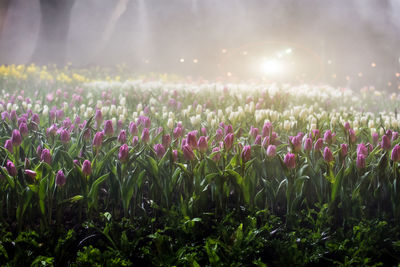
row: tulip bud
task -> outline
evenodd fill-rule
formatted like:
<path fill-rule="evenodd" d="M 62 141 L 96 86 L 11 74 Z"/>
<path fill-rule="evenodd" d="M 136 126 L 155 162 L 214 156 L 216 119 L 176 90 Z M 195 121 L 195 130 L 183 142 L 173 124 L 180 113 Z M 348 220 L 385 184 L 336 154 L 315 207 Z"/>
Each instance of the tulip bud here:
<path fill-rule="evenodd" d="M 327 130 L 324 134 L 324 142 L 329 145 L 332 144 L 333 140 L 333 138 L 331 130 Z"/>
<path fill-rule="evenodd" d="M 26 137 L 28 134 L 28 128 L 27 124 L 23 122 L 23 124 L 22 122 L 19 126 L 20 135 L 21 133 L 22 137 Z"/>
<path fill-rule="evenodd" d="M 102 146 L 104 134 L 103 132 L 97 132 L 94 137 L 93 140 L 92 144 L 94 148 L 100 148 Z"/>
<path fill-rule="evenodd" d="M 368 150 L 364 143 L 360 143 L 359 145 L 358 143 L 357 150 L 357 154 L 362 154 L 366 157 L 368 154 Z"/>
<path fill-rule="evenodd" d="M 266 122 L 266 124 L 265 122 L 262 130 L 262 136 L 264 137 L 269 136 L 272 131 L 273 127 L 272 129 L 272 124 L 270 122 Z"/>
<path fill-rule="evenodd" d="M 113 125 L 111 120 L 106 120 L 104 123 L 104 132 L 105 136 L 109 137 L 113 135 L 114 133 Z"/>
<path fill-rule="evenodd" d="M 299 135 L 293 137 L 289 137 L 289 140 L 293 148 L 293 151 L 296 152 L 300 151 L 301 149 L 301 136 Z"/>
<path fill-rule="evenodd" d="M 304 143 L 304 151 L 308 152 L 312 150 L 312 144 L 313 146 L 312 142 L 312 139 L 310 138 L 306 138 L 305 142 Z"/>
<path fill-rule="evenodd" d="M 228 151 L 232 148 L 234 139 L 234 135 L 232 133 L 228 133 L 230 134 L 227 134 L 224 140 L 224 147 L 226 151 Z"/>
<path fill-rule="evenodd" d="M 129 125 L 129 131 L 131 135 L 136 135 L 138 133 L 138 129 L 136 124 L 135 122 L 131 122 Z"/>
<path fill-rule="evenodd" d="M 330 147 L 325 147 L 323 155 L 324 161 L 328 163 L 333 161 L 334 160 L 333 157 L 332 151 L 328 148 Z"/>
<path fill-rule="evenodd" d="M 10 139 L 6 140 L 4 147 L 11 153 L 13 153 L 13 146 L 12 141 L 13 140 Z"/>
<path fill-rule="evenodd" d="M 47 149 L 43 149 L 41 155 L 41 161 L 45 162 L 50 165 L 51 165 L 52 157 L 49 150 Z"/>
<path fill-rule="evenodd" d="M 182 137 L 183 131 L 183 129 L 182 128 L 178 126 L 179 127 L 177 127 L 174 129 L 173 134 L 174 138 L 177 139 L 181 137 Z"/>
<path fill-rule="evenodd" d="M 356 142 L 356 138 L 355 131 L 352 129 L 350 129 L 348 130 L 349 134 L 349 138 L 351 143 L 352 143 Z"/>
<path fill-rule="evenodd" d="M 345 122 L 344 127 L 347 131 L 349 131 L 351 127 L 349 122 Z"/>
<path fill-rule="evenodd" d="M 372 133 L 372 137 L 373 145 L 376 146 L 378 142 L 379 138 L 379 137 L 378 133 L 374 133 L 376 132 Z"/>
<path fill-rule="evenodd" d="M 315 142 L 314 146 L 314 150 L 317 151 L 321 150 L 323 146 L 323 139 L 321 138 L 317 138 L 319 139 Z"/>
<path fill-rule="evenodd" d="M 255 145 L 261 145 L 261 140 L 262 136 L 261 135 L 257 135 L 254 142 Z"/>
<path fill-rule="evenodd" d="M 126 136 L 126 132 L 125 130 L 121 130 L 119 135 L 118 137 L 118 141 L 121 145 L 122 144 L 126 143 L 127 138 Z"/>
<path fill-rule="evenodd" d="M 92 172 L 91 166 L 91 162 L 89 160 L 85 160 L 82 165 L 82 173 L 87 176 L 89 176 Z"/>
<path fill-rule="evenodd" d="M 194 131 L 187 133 L 187 139 L 186 137 L 187 144 L 191 146 L 192 150 L 197 149 L 197 139 L 196 134 L 198 133 Z"/>
<path fill-rule="evenodd" d="M 233 129 L 232 125 L 225 125 L 225 134 L 233 133 Z"/>
<path fill-rule="evenodd" d="M 249 134 L 255 138 L 256 138 L 259 133 L 259 129 L 252 126 L 251 127 L 250 132 Z"/>
<path fill-rule="evenodd" d="M 103 120 L 102 111 L 99 109 L 97 109 L 95 115 L 95 121 L 96 121 L 99 126 Z"/>
<path fill-rule="evenodd" d="M 177 150 L 173 150 L 172 153 L 172 158 L 173 162 L 176 162 L 178 158 L 178 151 Z"/>
<path fill-rule="evenodd" d="M 395 162 L 399 162 L 400 160 L 400 146 L 397 144 L 396 144 L 393 149 L 391 155 L 391 160 Z"/>
<path fill-rule="evenodd" d="M 289 153 L 287 153 L 284 158 L 284 162 L 286 166 L 289 170 L 294 169 L 296 167 L 296 163 L 295 154 Z"/>
<path fill-rule="evenodd" d="M 399 135 L 399 133 L 397 132 L 393 132 L 392 135 L 392 139 L 391 137 L 392 142 L 398 139 Z"/>
<path fill-rule="evenodd" d="M 182 147 L 183 153 L 185 160 L 190 161 L 194 160 L 195 156 L 195 155 L 190 145 L 186 144 Z"/>
<path fill-rule="evenodd" d="M 251 158 L 251 147 L 250 145 L 246 145 L 246 147 L 245 145 L 242 151 L 241 156 L 243 163 L 244 163 L 250 160 Z M 261 139 L 261 136 L 260 137 Z"/>
<path fill-rule="evenodd" d="M 141 138 L 142 142 L 147 143 L 149 142 L 150 138 L 149 134 L 149 130 L 148 128 L 144 128 L 142 132 Z"/>
<path fill-rule="evenodd" d="M 365 160 L 366 156 L 364 154 L 360 153 L 361 154 L 357 154 L 357 156 L 356 165 L 358 169 L 361 169 L 365 168 L 365 163 L 366 165 Z"/>
<path fill-rule="evenodd" d="M 386 132 L 386 134 L 390 140 L 392 138 L 392 134 L 393 134 L 392 130 L 388 129 Z"/>
<path fill-rule="evenodd" d="M 166 151 L 165 150 L 164 146 L 161 144 L 155 144 L 157 145 L 153 145 L 155 146 L 153 147 L 155 151 L 158 158 L 159 159 L 161 159 L 164 155 Z"/>
<path fill-rule="evenodd" d="M 201 130 L 202 135 L 206 136 L 207 134 L 207 129 L 204 127 L 202 127 Z"/>
<path fill-rule="evenodd" d="M 269 136 L 265 136 L 262 142 L 262 146 L 265 148 L 267 148 L 270 143 L 270 139 Z"/>
<path fill-rule="evenodd" d="M 62 170 L 59 170 L 56 175 L 55 183 L 57 187 L 61 187 L 65 185 L 66 181 L 66 178 Z"/>
<path fill-rule="evenodd" d="M 380 146 L 381 144 L 381 148 L 385 150 L 389 150 L 391 147 L 391 143 L 390 138 L 389 136 L 385 134 L 385 135 L 382 136 L 382 140 Z"/>
<path fill-rule="evenodd" d="M 24 173 L 33 180 L 35 179 L 37 174 L 36 173 L 35 171 L 31 170 L 25 170 L 25 171 Z"/>
<path fill-rule="evenodd" d="M 128 160 L 129 156 L 129 147 L 125 144 L 123 144 L 120 148 L 119 150 L 118 157 L 121 162 L 126 162 Z"/>
<path fill-rule="evenodd" d="M 61 131 L 60 138 L 61 142 L 64 144 L 65 144 L 69 143 L 70 139 L 70 134 L 68 130 L 64 129 Z"/>
<path fill-rule="evenodd" d="M 12 132 L 12 135 L 11 139 L 13 146 L 17 146 L 16 147 L 20 146 L 22 142 L 22 138 L 20 133 L 19 130 L 14 129 Z"/>
<path fill-rule="evenodd" d="M 7 160 L 6 166 L 7 172 L 8 170 L 9 175 L 15 177 L 17 174 L 17 170 L 13 162 L 9 160 Z"/>
<path fill-rule="evenodd" d="M 207 151 L 208 145 L 207 141 L 205 136 L 201 136 L 198 141 L 198 148 L 201 153 L 205 153 Z"/>
<path fill-rule="evenodd" d="M 348 144 L 341 144 L 341 156 L 342 158 L 346 157 L 346 156 L 348 152 Z"/>
<path fill-rule="evenodd" d="M 168 148 L 170 146 L 172 139 L 171 141 L 171 136 L 168 134 L 164 135 L 162 137 L 162 145 L 165 147 L 163 148 Z"/>
<path fill-rule="evenodd" d="M 267 153 L 267 156 L 271 158 L 276 156 L 276 146 L 274 145 L 269 145 L 267 148 L 266 155 Z"/>

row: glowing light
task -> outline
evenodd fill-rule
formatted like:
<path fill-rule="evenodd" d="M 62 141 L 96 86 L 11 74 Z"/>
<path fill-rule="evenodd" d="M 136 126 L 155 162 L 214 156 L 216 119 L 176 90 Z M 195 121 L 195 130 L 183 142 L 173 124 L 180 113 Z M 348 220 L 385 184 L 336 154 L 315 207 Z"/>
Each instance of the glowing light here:
<path fill-rule="evenodd" d="M 389 88 L 392 84 L 391 82 L 388 82 L 388 83 Z"/>
<path fill-rule="evenodd" d="M 222 49 L 222 53 L 224 54 L 227 53 L 227 49 L 223 48 L 225 49 Z"/>
<path fill-rule="evenodd" d="M 290 48 L 289 48 L 285 50 L 286 54 L 291 54 L 292 53 L 292 49 Z"/>
<path fill-rule="evenodd" d="M 229 77 L 233 76 L 232 75 L 232 73 L 231 72 L 227 72 L 226 76 L 227 75 Z"/>
<path fill-rule="evenodd" d="M 285 67 L 282 61 L 271 59 L 272 60 L 267 60 L 263 61 L 260 67 L 262 72 L 267 75 L 275 75 L 280 74 L 284 71 L 284 67 Z"/>
<path fill-rule="evenodd" d="M 183 59 L 185 58 L 181 58 L 180 61 L 182 63 L 184 63 L 185 60 Z"/>
<path fill-rule="evenodd" d="M 329 65 L 332 64 L 332 60 L 328 60 L 327 62 Z"/>
<path fill-rule="evenodd" d="M 348 76 L 346 76 L 346 80 L 349 81 L 350 79 L 350 77 Z"/>
<path fill-rule="evenodd" d="M 396 73 L 396 77 L 400 77 L 400 73 Z"/>
<path fill-rule="evenodd" d="M 333 74 L 332 77 L 333 78 L 335 79 L 337 76 L 336 74 Z"/>
<path fill-rule="evenodd" d="M 243 55 L 245 56 L 249 53 L 247 51 L 243 51 Z"/>
<path fill-rule="evenodd" d="M 363 75 L 362 72 L 359 72 L 358 75 L 360 77 L 364 76 Z"/>
<path fill-rule="evenodd" d="M 376 67 L 376 63 L 374 62 L 372 62 L 371 65 L 371 67 L 375 68 Z"/>
<path fill-rule="evenodd" d="M 198 59 L 194 58 L 196 59 L 193 59 L 193 63 L 196 63 L 194 64 L 198 63 Z"/>

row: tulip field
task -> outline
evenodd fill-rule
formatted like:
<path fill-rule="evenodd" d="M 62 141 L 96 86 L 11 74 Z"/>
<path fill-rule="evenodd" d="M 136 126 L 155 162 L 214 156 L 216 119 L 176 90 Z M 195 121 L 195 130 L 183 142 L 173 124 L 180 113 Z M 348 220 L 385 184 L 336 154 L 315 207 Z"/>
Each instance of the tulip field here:
<path fill-rule="evenodd" d="M 318 266 L 322 264 L 354 266 L 392 266 L 400 263 L 400 117 L 398 113 L 400 94 L 384 92 L 369 86 L 358 90 L 318 85 L 291 86 L 283 84 L 241 83 L 194 81 L 163 75 L 136 76 L 123 69 L 81 69 L 12 65 L 0 67 L 0 229 L 0 263 L 7 266 L 263 266 Z"/>

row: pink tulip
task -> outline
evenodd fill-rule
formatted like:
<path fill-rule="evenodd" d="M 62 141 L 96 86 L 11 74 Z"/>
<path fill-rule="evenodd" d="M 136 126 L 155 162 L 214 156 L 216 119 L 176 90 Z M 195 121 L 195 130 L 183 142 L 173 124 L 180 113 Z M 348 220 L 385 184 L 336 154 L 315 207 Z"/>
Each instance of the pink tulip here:
<path fill-rule="evenodd" d="M 186 144 L 185 146 L 184 144 L 182 151 L 183 149 L 183 153 L 185 160 L 190 161 L 194 160 L 195 156 L 195 155 L 190 145 Z"/>
<path fill-rule="evenodd" d="M 296 161 L 295 154 L 289 153 L 287 153 L 284 158 L 284 162 L 286 166 L 289 170 L 294 169 L 296 166 Z"/>
<path fill-rule="evenodd" d="M 395 162 L 399 162 L 400 160 L 400 146 L 397 144 L 396 144 L 393 149 L 391 155 L 391 160 Z"/>
<path fill-rule="evenodd" d="M 161 144 L 155 144 L 153 148 L 159 160 L 160 159 L 164 156 L 164 155 L 166 151 L 163 145 Z"/>
<path fill-rule="evenodd" d="M 20 146 L 22 142 L 22 138 L 20 133 L 19 130 L 15 129 L 12 132 L 11 140 L 14 147 L 15 146 L 17 147 Z"/>
<path fill-rule="evenodd" d="M 234 139 L 234 135 L 232 133 L 228 133 L 230 134 L 227 134 L 224 140 L 224 147 L 226 151 L 228 151 L 232 148 Z"/>
<path fill-rule="evenodd" d="M 56 175 L 55 183 L 57 187 L 61 187 L 65 185 L 66 181 L 66 178 L 62 170 L 59 170 Z"/>
<path fill-rule="evenodd" d="M 118 139 L 117 139 L 120 144 L 122 144 L 126 143 L 127 137 L 126 132 L 125 130 L 121 130 L 118 136 Z"/>
<path fill-rule="evenodd" d="M 251 146 L 249 145 L 245 145 L 243 149 L 241 155 L 241 159 L 242 157 L 243 163 L 244 163 L 250 160 L 251 158 Z"/>
<path fill-rule="evenodd" d="M 198 141 L 198 148 L 201 153 L 205 153 L 207 151 L 208 145 L 207 141 L 205 136 L 201 136 Z"/>
<path fill-rule="evenodd" d="M 82 165 L 82 173 L 87 176 L 88 176 L 92 173 L 91 162 L 88 160 L 84 160 L 83 164 Z"/>
<path fill-rule="evenodd" d="M 314 146 L 314 150 L 316 151 L 320 151 L 322 149 L 323 145 L 323 139 L 321 138 L 317 138 L 319 139 L 315 142 Z"/>
<path fill-rule="evenodd" d="M 266 152 L 267 156 L 271 158 L 276 156 L 276 146 L 274 145 L 269 145 Z"/>
<path fill-rule="evenodd" d="M 142 132 L 142 134 L 141 138 L 142 142 L 147 143 L 148 143 L 150 139 L 149 130 L 148 128 L 144 128 Z"/>
<path fill-rule="evenodd" d="M 331 149 L 330 151 L 329 147 L 325 147 L 323 155 L 324 161 L 328 163 L 334 161 L 333 155 Z"/>
<path fill-rule="evenodd" d="M 312 139 L 310 138 L 306 138 L 305 142 L 304 143 L 304 149 L 307 153 L 308 152 L 312 150 L 313 143 L 312 145 Z"/>
<path fill-rule="evenodd" d="M 126 162 L 128 160 L 129 156 L 129 147 L 125 144 L 124 144 L 120 147 L 118 155 L 118 159 L 122 162 Z"/>

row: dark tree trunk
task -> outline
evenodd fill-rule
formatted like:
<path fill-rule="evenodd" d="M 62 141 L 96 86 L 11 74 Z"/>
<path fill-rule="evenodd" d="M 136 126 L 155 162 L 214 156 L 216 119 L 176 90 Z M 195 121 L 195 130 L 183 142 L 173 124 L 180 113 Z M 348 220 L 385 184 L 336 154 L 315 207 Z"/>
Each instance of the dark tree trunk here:
<path fill-rule="evenodd" d="M 11 0 L 1 0 L 0 3 L 0 37 L 2 32 L 4 25 L 8 8 Z"/>
<path fill-rule="evenodd" d="M 39 64 L 45 64 L 49 63 L 64 64 L 66 57 L 66 47 L 68 36 L 70 21 L 72 7 L 75 1 L 76 0 L 40 0 L 41 18 L 41 22 L 38 40 L 37 41 L 35 50 L 32 57 L 32 62 Z"/>

